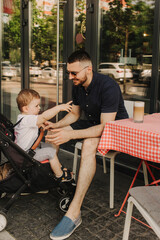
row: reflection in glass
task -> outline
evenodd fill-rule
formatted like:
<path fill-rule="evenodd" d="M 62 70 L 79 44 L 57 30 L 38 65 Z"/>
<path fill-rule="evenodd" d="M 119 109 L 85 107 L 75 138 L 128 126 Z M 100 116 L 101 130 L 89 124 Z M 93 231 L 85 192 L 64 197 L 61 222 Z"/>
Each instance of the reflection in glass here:
<path fill-rule="evenodd" d="M 3 0 L 3 16 L 2 20 L 3 22 L 2 45 L 2 79 L 1 86 L 2 90 L 1 95 L 2 109 L 2 113 L 14 123 L 16 121 L 17 115 L 19 112 L 16 103 L 16 97 L 19 91 L 21 86 L 20 81 L 20 47 L 21 43 L 20 30 L 20 0 L 13 0 L 11 1 Z"/>
<path fill-rule="evenodd" d="M 78 49 L 82 49 L 85 47 L 85 43 L 86 35 L 85 37 L 86 29 L 86 0 L 76 0 L 75 15 L 75 48 Z"/>
<path fill-rule="evenodd" d="M 100 56 L 99 63 L 123 63 L 125 66 L 124 72 L 123 81 L 118 81 L 120 85 L 122 91 L 125 98 L 149 98 L 150 94 L 149 92 L 151 79 L 152 55 L 152 39 L 153 33 L 154 11 L 154 1 L 133 1 L 129 0 L 125 1 L 119 1 L 115 0 L 111 1 L 106 0 L 100 1 L 101 19 L 101 25 L 100 48 Z M 133 77 L 128 78 L 127 75 L 129 71 L 129 68 L 132 73 Z M 117 70 L 117 75 L 122 73 Z M 112 77 L 117 81 L 117 79 L 113 76 Z"/>
<path fill-rule="evenodd" d="M 31 20 L 32 18 L 31 35 L 31 40 L 30 63 L 30 86 L 39 92 L 41 96 L 42 101 L 42 105 L 41 110 L 45 110 L 56 105 L 57 87 L 56 89 L 57 79 L 56 63 L 57 43 L 57 1 L 53 0 L 46 1 L 42 1 L 34 0 L 32 3 L 32 13 Z M 62 103 L 62 92 L 63 84 L 62 86 L 63 74 L 63 65 L 62 61 L 63 57 L 63 17 L 64 19 L 63 13 L 64 3 L 60 5 L 60 15 L 59 19 L 60 31 L 60 47 L 59 51 L 60 55 L 59 72 L 59 103 Z"/>

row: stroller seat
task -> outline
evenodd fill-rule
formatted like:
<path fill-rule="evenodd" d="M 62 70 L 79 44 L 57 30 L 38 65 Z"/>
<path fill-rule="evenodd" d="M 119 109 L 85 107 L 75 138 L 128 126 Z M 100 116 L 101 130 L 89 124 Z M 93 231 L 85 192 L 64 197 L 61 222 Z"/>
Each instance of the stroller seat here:
<path fill-rule="evenodd" d="M 7 161 L 3 162 L 0 159 L 0 197 L 6 193 L 13 194 L 12 196 L 0 212 L 0 232 L 6 227 L 7 223 L 7 213 L 9 209 L 21 193 L 34 193 L 46 190 L 52 190 L 57 192 L 59 197 L 58 201 L 59 207 L 63 212 L 67 211 L 74 194 L 76 185 L 74 180 L 68 183 L 66 182 L 58 184 L 55 178 L 50 166 L 49 161 L 44 161 L 44 163 L 39 162 L 36 160 L 29 154 L 18 146 L 14 141 L 14 126 L 4 115 L 0 114 L 0 150 L 3 154 Z"/>

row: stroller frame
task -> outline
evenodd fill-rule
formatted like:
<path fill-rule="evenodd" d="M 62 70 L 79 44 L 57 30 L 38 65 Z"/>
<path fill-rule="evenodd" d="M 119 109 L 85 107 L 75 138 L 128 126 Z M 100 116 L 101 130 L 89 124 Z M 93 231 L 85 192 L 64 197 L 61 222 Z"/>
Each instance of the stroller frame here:
<path fill-rule="evenodd" d="M 74 194 L 76 185 L 74 181 L 68 183 L 66 182 L 58 184 L 56 181 L 53 173 L 48 162 L 46 163 L 41 163 L 36 160 L 26 152 L 17 145 L 14 141 L 14 126 L 4 115 L 0 114 L 0 150 L 4 155 L 6 157 L 7 161 L 11 166 L 13 170 L 6 179 L 0 181 L 0 199 L 3 193 L 13 193 L 12 197 L 9 200 L 0 212 L 0 231 L 6 228 L 7 222 L 7 213 L 9 209 L 18 197 L 22 192 L 33 193 L 46 190 L 50 190 L 56 188 L 56 189 L 60 196 L 59 203 L 59 207 L 63 212 L 67 211 Z M 7 163 L 2 163 L 0 159 L 0 167 Z"/>

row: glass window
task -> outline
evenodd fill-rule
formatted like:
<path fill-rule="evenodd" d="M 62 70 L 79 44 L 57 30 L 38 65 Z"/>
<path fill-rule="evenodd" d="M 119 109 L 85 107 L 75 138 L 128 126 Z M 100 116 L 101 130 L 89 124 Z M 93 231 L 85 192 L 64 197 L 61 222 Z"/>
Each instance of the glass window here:
<path fill-rule="evenodd" d="M 110 64 L 109 64 L 107 68 L 111 69 L 115 68 L 115 66 Z M 107 66 L 107 65 L 106 64 L 106 66 Z"/>
<path fill-rule="evenodd" d="M 119 65 L 120 68 L 124 69 L 125 67 L 125 65 Z"/>
<path fill-rule="evenodd" d="M 32 18 L 31 29 L 31 40 L 30 63 L 30 87 L 38 91 L 41 96 L 41 110 L 43 111 L 51 107 L 55 106 L 58 98 L 58 102 L 62 104 L 63 78 L 63 31 L 63 24 L 64 18 L 63 11 L 64 5 L 60 3 L 59 26 L 59 30 L 60 34 L 59 39 L 59 73 L 57 73 L 57 64 L 56 66 L 57 58 L 57 1 L 53 0 L 44 1 L 34 0 L 32 3 L 32 13 L 31 20 Z M 57 90 L 57 74 L 59 74 L 59 87 Z"/>
<path fill-rule="evenodd" d="M 101 25 L 99 64 L 105 62 L 121 63 L 124 65 L 119 65 L 120 70 L 125 64 L 123 75 L 119 72 L 120 77 L 119 75 L 118 79 L 116 74 L 112 74 L 112 76 L 120 85 L 121 90 L 125 99 L 133 99 L 141 100 L 146 102 L 146 107 L 145 111 L 149 112 L 150 85 L 151 81 L 152 55 L 152 49 L 154 14 L 154 1 L 148 1 L 144 0 L 140 1 L 136 0 L 121 1 L 117 0 L 110 1 L 106 0 L 100 0 L 100 27 Z"/>
<path fill-rule="evenodd" d="M 20 49 L 21 44 L 20 27 L 20 0 L 14 0 L 10 1 L 6 0 L 3 0 L 3 4 L 2 23 L 3 27 L 2 38 L 2 63 L 1 70 L 2 68 L 1 85 L 1 105 L 2 113 L 14 123 L 16 122 L 16 119 L 19 112 L 16 102 L 16 97 L 21 88 L 20 77 L 21 73 L 20 62 Z"/>
<path fill-rule="evenodd" d="M 86 0 L 76 0 L 75 15 L 75 46 L 76 49 L 80 49 L 85 48 L 85 43 L 86 35 L 85 37 L 86 29 Z"/>

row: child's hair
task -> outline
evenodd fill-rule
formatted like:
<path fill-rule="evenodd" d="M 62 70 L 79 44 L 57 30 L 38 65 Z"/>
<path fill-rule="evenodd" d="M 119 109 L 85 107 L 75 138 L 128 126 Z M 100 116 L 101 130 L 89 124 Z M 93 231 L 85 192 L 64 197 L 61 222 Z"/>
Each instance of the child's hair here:
<path fill-rule="evenodd" d="M 20 91 L 16 99 L 18 107 L 18 108 L 22 113 L 22 107 L 27 106 L 34 98 L 39 99 L 40 97 L 39 93 L 32 89 L 24 89 Z"/>

